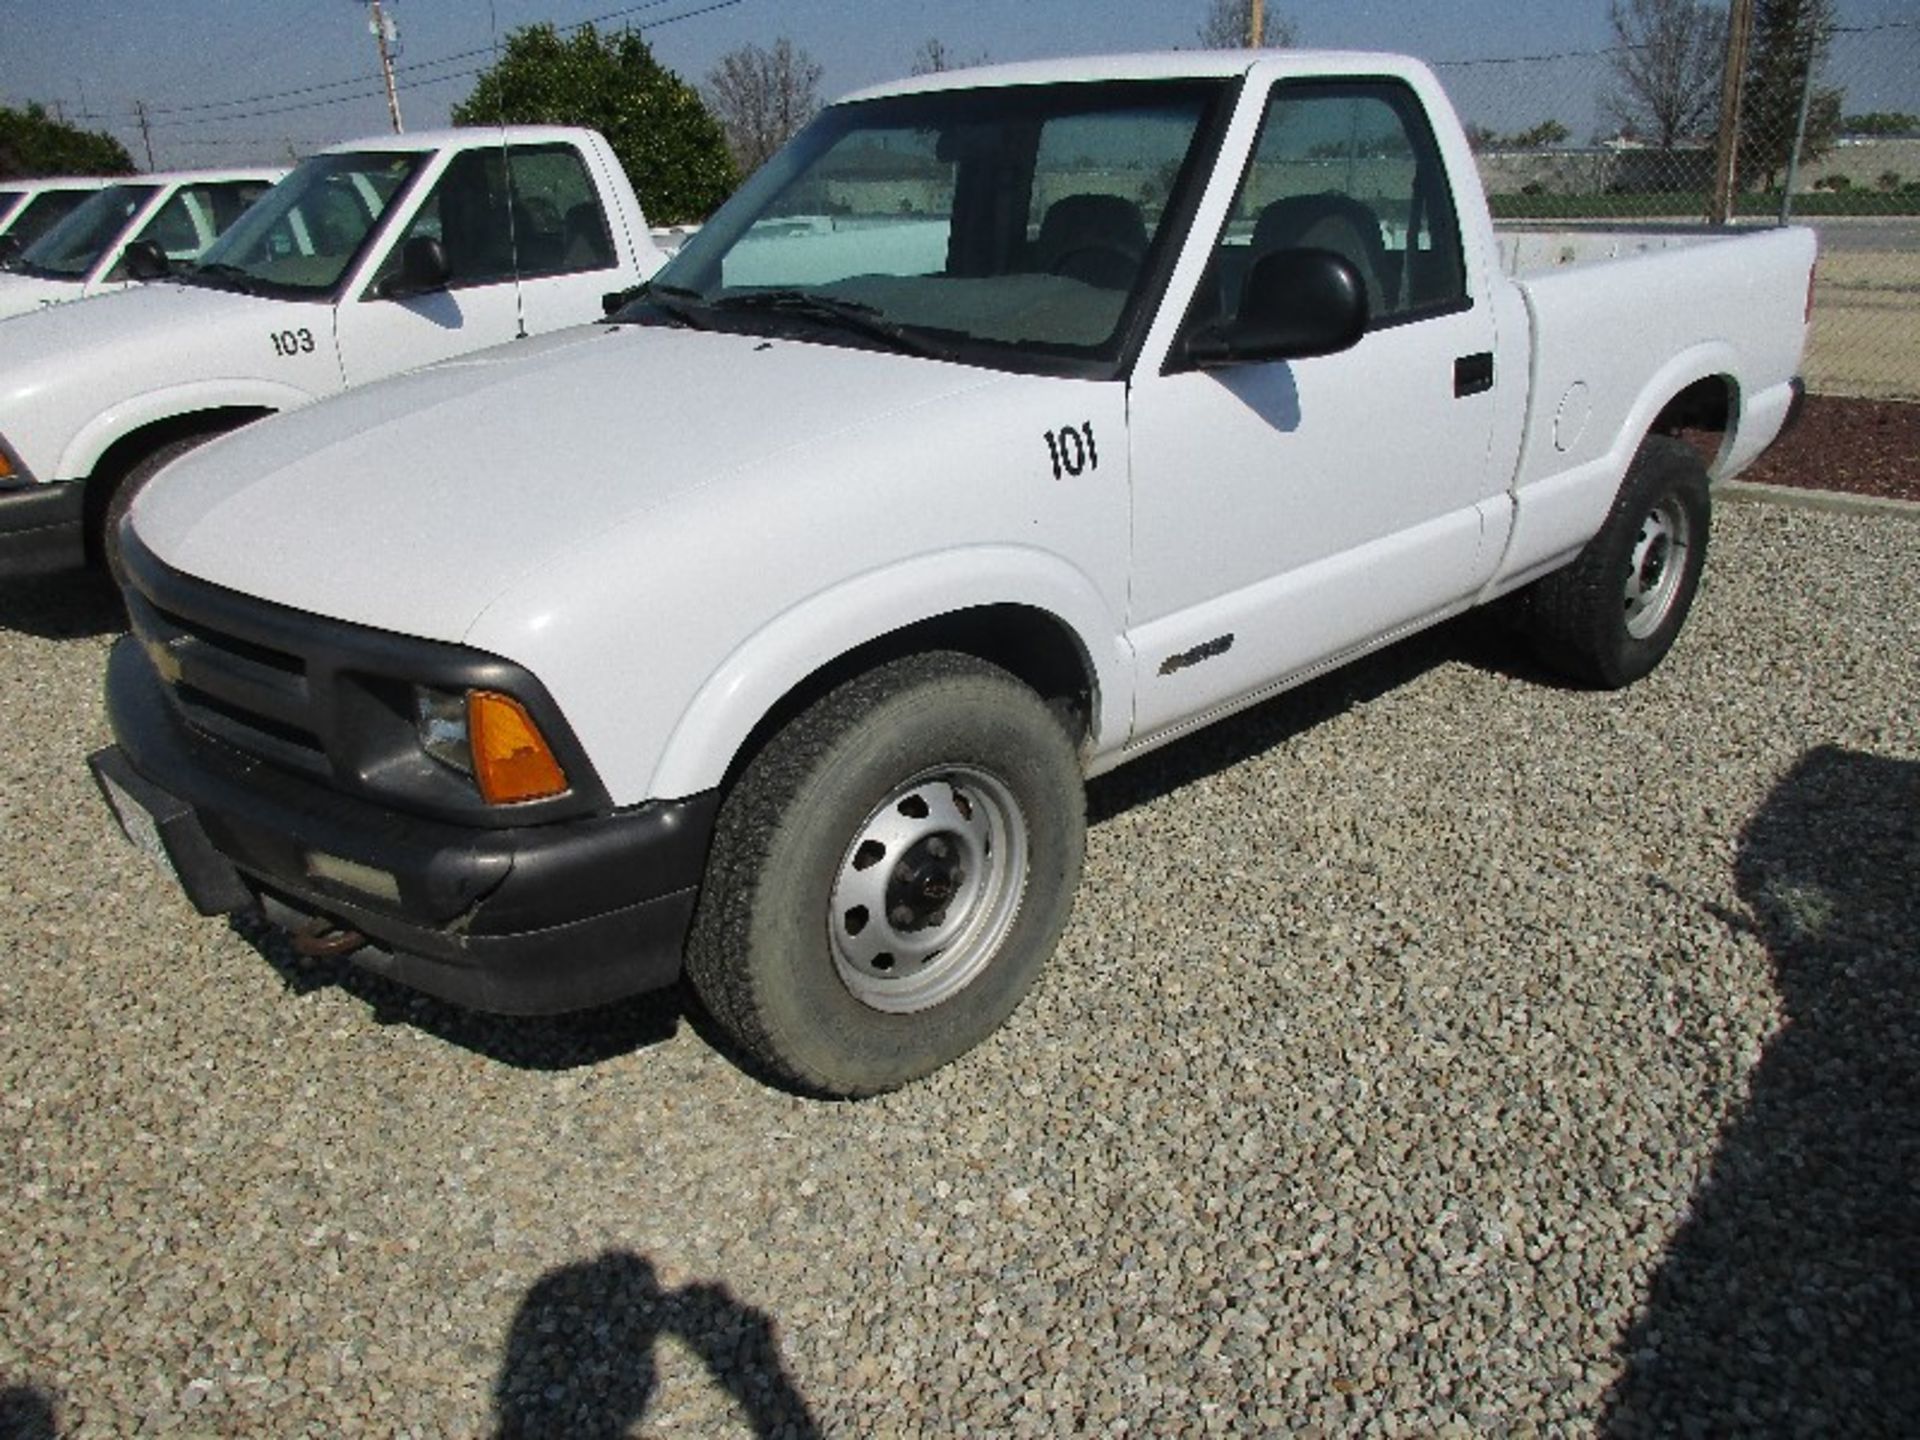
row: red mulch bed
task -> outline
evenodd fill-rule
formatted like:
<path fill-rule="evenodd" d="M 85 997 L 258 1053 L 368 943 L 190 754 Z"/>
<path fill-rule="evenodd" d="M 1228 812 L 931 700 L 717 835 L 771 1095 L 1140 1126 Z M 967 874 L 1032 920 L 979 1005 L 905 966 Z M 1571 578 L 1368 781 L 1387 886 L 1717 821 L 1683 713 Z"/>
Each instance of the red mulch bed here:
<path fill-rule="evenodd" d="M 1798 425 L 1739 477 L 1746 481 L 1920 502 L 1920 404 L 1810 395 Z"/>

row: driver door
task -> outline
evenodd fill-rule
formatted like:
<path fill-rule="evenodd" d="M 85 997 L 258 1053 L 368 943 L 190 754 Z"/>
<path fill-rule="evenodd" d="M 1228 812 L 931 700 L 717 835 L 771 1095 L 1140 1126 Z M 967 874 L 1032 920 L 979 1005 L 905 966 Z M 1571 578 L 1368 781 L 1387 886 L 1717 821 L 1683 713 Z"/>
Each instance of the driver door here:
<path fill-rule="evenodd" d="M 1182 362 L 1179 340 L 1161 373 L 1136 376 L 1132 400 L 1135 517 L 1130 630 L 1140 670 L 1134 738 L 1142 742 L 1359 650 L 1472 595 L 1490 574 L 1499 546 L 1483 537 L 1482 502 L 1504 491 L 1487 462 L 1494 418 L 1491 305 L 1470 294 L 1445 170 L 1418 97 L 1396 80 L 1280 83 L 1273 88 L 1248 170 L 1182 333 L 1235 312 L 1241 279 L 1258 255 L 1277 248 L 1331 248 L 1355 265 L 1369 294 L 1370 328 L 1358 345 L 1338 355 L 1201 370 Z"/>

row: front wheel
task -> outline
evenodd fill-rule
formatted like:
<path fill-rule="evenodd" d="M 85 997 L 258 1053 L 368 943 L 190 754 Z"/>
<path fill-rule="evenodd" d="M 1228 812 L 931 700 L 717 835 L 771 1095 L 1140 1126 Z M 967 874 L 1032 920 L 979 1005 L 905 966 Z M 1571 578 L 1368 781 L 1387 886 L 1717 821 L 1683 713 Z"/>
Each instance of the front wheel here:
<path fill-rule="evenodd" d="M 686 961 L 693 986 L 719 1027 L 754 1061 L 789 1083 L 819 1094 L 854 1097 L 889 1090 L 937 1069 L 991 1034 L 1015 1009 L 1066 925 L 1084 845 L 1084 791 L 1074 747 L 1060 720 L 1031 689 L 1003 670 L 968 656 L 937 652 L 893 662 L 839 686 L 788 723 L 747 766 L 722 806 Z"/>
<path fill-rule="evenodd" d="M 1680 439 L 1659 435 L 1647 437 L 1635 458 L 1603 527 L 1568 567 L 1539 581 L 1528 598 L 1527 619 L 1542 659 L 1576 678 L 1608 688 L 1622 688 L 1652 671 L 1670 650 L 1690 610 L 1705 563 L 1710 517 L 1709 483 L 1699 455 Z"/>
<path fill-rule="evenodd" d="M 132 465 L 113 487 L 100 513 L 100 528 L 93 540 L 101 560 L 117 588 L 124 590 L 128 582 L 120 544 L 119 529 L 135 499 L 152 479 L 174 461 L 213 438 L 217 432 L 210 431 L 184 436 L 162 445 Z"/>

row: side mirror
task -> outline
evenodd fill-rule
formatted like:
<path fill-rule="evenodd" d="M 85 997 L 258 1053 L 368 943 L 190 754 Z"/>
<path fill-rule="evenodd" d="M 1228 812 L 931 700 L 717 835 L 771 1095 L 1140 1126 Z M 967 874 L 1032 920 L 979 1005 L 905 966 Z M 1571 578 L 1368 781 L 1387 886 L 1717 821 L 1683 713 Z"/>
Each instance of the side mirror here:
<path fill-rule="evenodd" d="M 131 242 L 124 251 L 123 262 L 126 275 L 131 280 L 144 282 L 161 278 L 169 274 L 170 262 L 165 252 L 155 241 L 142 239 Z"/>
<path fill-rule="evenodd" d="M 1201 369 L 1251 362 L 1308 358 L 1345 351 L 1358 343 L 1367 330 L 1369 311 L 1364 282 L 1353 264 L 1331 251 L 1305 248 L 1274 251 L 1257 260 L 1246 279 L 1236 317 L 1199 328 L 1187 339 L 1187 360 Z"/>
<path fill-rule="evenodd" d="M 451 278 L 451 269 L 442 240 L 429 236 L 417 236 L 404 243 L 399 271 L 388 278 L 381 289 L 385 298 L 399 298 L 438 291 L 446 288 Z"/>

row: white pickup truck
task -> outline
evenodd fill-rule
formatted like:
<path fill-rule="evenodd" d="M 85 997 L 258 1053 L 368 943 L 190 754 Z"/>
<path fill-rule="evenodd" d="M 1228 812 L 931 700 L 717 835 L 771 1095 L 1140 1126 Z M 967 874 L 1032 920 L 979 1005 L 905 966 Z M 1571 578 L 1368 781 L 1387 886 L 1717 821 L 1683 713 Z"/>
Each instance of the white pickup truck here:
<path fill-rule="evenodd" d="M 196 259 L 254 202 L 287 172 L 278 168 L 164 172 L 118 179 L 92 193 L 58 222 L 6 260 L 0 272 L 0 319 L 31 313 L 47 306 L 116 292 Z"/>
<path fill-rule="evenodd" d="M 758 1068 L 805 1091 L 857 1096 L 901 1084 L 965 1052 L 1012 1012 L 1065 925 L 1083 856 L 1084 779 L 1469 606 L 1513 595 L 1548 656 L 1600 686 L 1625 685 L 1659 662 L 1685 618 L 1707 549 L 1710 477 L 1737 473 L 1780 432 L 1795 404 L 1815 243 L 1807 231 L 1697 236 L 1645 255 L 1655 237 L 1528 238 L 1542 268 L 1508 274 L 1461 127 L 1424 66 L 1388 55 L 1238 52 L 1053 62 L 923 77 L 832 105 L 718 212 L 614 322 L 411 376 L 210 445 L 140 496 L 125 527 L 133 633 L 112 652 L 106 694 L 117 743 L 92 761 L 125 830 L 166 862 L 204 914 L 258 905 L 306 951 L 337 953 L 416 988 L 493 1011 L 564 1011 L 689 977 L 707 1011 Z M 1720 434 L 1710 464 L 1675 436 L 1683 427 Z"/>
<path fill-rule="evenodd" d="M 113 556 L 103 543 L 110 521 L 152 474 L 186 450 L 240 424 L 435 361 L 601 317 L 604 297 L 642 282 L 664 263 L 624 171 L 604 137 L 586 129 L 526 126 L 415 133 L 338 145 L 304 161 L 195 262 L 133 291 L 77 306 L 60 306 L 0 323 L 0 576 L 42 573 Z"/>

